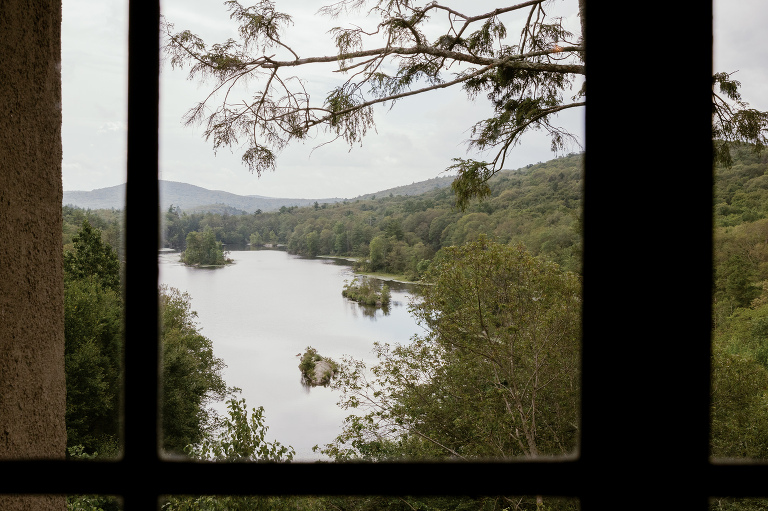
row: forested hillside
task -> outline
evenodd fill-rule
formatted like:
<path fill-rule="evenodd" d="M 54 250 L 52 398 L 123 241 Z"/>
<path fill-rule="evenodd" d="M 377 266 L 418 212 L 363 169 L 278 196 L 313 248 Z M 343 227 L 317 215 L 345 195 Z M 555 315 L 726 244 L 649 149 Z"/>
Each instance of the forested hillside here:
<path fill-rule="evenodd" d="M 307 256 L 329 255 L 359 258 L 360 269 L 395 273 L 432 282 L 415 314 L 440 334 L 421 336 L 408 346 L 377 346 L 376 378 L 362 386 L 356 379 L 356 361 L 346 359 L 333 385 L 351 411 L 367 395 L 375 398 L 348 418 L 339 437 L 319 449 L 333 459 L 394 459 L 408 457 L 528 456 L 571 452 L 578 440 L 578 380 L 581 241 L 581 187 L 583 155 L 573 155 L 501 174 L 491 181 L 491 197 L 460 212 L 449 188 L 433 189 L 417 196 L 378 195 L 366 199 L 240 215 L 183 212 L 174 208 L 163 213 L 165 245 L 181 250 L 189 232 L 214 232 L 217 240 L 228 244 L 273 245 Z M 733 148 L 733 166 L 715 168 L 711 449 L 714 457 L 768 459 L 768 154 L 756 155 L 749 147 Z M 122 261 L 122 212 L 113 210 L 86 211 L 65 206 L 63 233 L 67 264 L 66 295 L 68 404 L 67 421 L 72 456 L 110 455 L 114 448 L 116 357 L 121 340 L 121 300 L 115 289 L 117 260 Z M 173 330 L 177 321 L 166 311 L 180 311 L 184 323 L 190 323 L 189 298 L 164 288 L 163 303 L 164 382 L 175 391 L 166 402 L 165 418 L 187 415 L 193 419 L 166 447 L 177 451 L 201 438 L 200 431 L 208 421 L 203 403 L 222 394 L 225 384 L 217 375 L 224 362 L 210 356 L 213 343 L 192 328 Z M 514 342 L 519 352 L 515 366 L 522 374 L 485 374 L 482 361 L 465 347 L 467 335 L 493 352 L 502 340 Z M 194 456 L 219 458 L 290 459 L 291 447 L 254 442 L 254 452 L 228 454 L 221 451 L 224 441 L 207 435 Z M 508 383 L 522 377 L 526 382 L 541 376 L 558 383 L 537 397 L 544 412 L 535 420 L 548 428 L 528 428 L 530 395 Z M 248 423 L 247 435 L 262 434 L 264 409 L 259 408 L 249 420 L 244 402 L 230 401 L 231 423 Z M 187 369 L 199 361 L 215 361 L 208 369 L 204 394 L 185 393 Z M 554 343 L 528 346 L 514 340 L 522 325 L 537 331 L 551 330 L 564 338 Z M 78 256 L 102 252 L 111 261 L 108 286 L 81 269 L 105 267 Z M 765 510 L 765 501 L 755 499 L 717 500 L 710 509 Z M 490 502 L 450 499 L 424 508 L 479 509 Z M 517 306 L 504 307 L 516 285 L 518 298 L 526 293 L 554 301 L 526 300 L 541 310 Z M 479 284 L 488 307 L 479 324 L 472 323 L 478 302 L 465 300 Z M 205 507 L 196 497 L 169 502 L 168 509 L 196 509 Z M 532 353 L 545 353 L 559 361 L 557 366 L 527 365 Z M 519 410 L 514 431 L 505 430 L 510 410 Z M 572 503 L 546 500 L 551 509 L 572 509 Z M 364 509 L 381 505 L 358 498 L 352 507 Z M 538 509 L 538 500 L 517 501 L 519 508 Z M 277 508 L 292 508 L 298 501 L 270 502 Z M 263 501 L 242 497 L 231 503 L 252 505 Z M 322 507 L 324 499 L 308 498 L 304 504 Z M 433 375 L 429 387 L 420 384 L 427 373 Z M 85 241 L 101 250 L 82 249 Z"/>
<path fill-rule="evenodd" d="M 768 458 L 768 153 L 757 154 L 747 145 L 732 147 L 733 165 L 729 168 L 718 166 L 715 173 L 714 214 L 714 259 L 712 423 L 713 455 L 724 457 L 745 457 Z M 747 508 L 759 509 L 757 502 Z"/>
<path fill-rule="evenodd" d="M 442 248 L 476 240 L 481 234 L 504 244 L 523 243 L 531 253 L 560 264 L 566 270 L 579 272 L 581 255 L 581 201 L 582 155 L 575 154 L 517 170 L 503 172 L 490 181 L 492 193 L 488 199 L 473 204 L 464 212 L 456 208 L 454 196 L 450 188 L 438 188 L 416 196 L 399 196 L 392 194 L 332 204 L 316 204 L 312 207 L 284 207 L 273 213 L 258 212 L 249 215 L 189 214 L 174 208 L 164 213 L 164 245 L 183 251 L 187 233 L 211 227 L 219 241 L 231 245 L 272 246 L 283 245 L 289 252 L 306 256 L 330 255 L 360 258 L 362 270 L 399 274 L 415 280 L 422 275 L 437 252 Z"/>

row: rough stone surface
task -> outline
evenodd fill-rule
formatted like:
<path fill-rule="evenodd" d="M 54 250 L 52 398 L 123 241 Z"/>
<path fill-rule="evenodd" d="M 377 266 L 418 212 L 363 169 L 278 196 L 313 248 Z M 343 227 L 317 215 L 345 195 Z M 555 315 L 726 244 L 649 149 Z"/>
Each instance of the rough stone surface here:
<path fill-rule="evenodd" d="M 64 458 L 66 445 L 65 408 L 61 211 L 62 189 L 61 166 L 61 0 L 3 0 L 0 4 L 0 113 L 0 266 L 0 459 Z M 0 496 L 0 510 L 66 509 L 64 498 L 59 496 Z"/>
<path fill-rule="evenodd" d="M 326 373 L 333 373 L 333 368 L 330 363 L 326 360 L 321 360 L 315 363 L 314 372 L 313 385 L 322 385 Z"/>

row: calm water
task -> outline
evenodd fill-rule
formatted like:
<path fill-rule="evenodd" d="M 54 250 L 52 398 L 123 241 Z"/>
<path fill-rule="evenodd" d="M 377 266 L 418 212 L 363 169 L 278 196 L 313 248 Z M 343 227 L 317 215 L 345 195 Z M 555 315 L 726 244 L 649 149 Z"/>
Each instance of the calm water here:
<path fill-rule="evenodd" d="M 197 311 L 201 333 L 212 340 L 215 354 L 227 364 L 223 377 L 228 385 L 241 388 L 249 409 L 263 405 L 269 430 L 266 439 L 295 447 L 297 460 L 304 461 L 321 459 L 311 450 L 314 445 L 324 446 L 335 438 L 348 412 L 337 407 L 338 393 L 322 387 L 308 389 L 301 385 L 298 354 L 311 345 L 322 355 L 338 360 L 346 355 L 372 362 L 376 360 L 371 351 L 374 342 L 407 343 L 414 334 L 423 332 L 408 313 L 408 286 L 390 282 L 393 303 L 387 316 L 379 309 L 374 313 L 342 297 L 341 292 L 345 281 L 351 281 L 354 275 L 349 266 L 322 259 L 303 259 L 281 251 L 262 250 L 258 251 L 232 251 L 229 256 L 237 262 L 224 268 L 212 269 L 189 268 L 178 262 L 178 253 L 160 252 L 160 282 L 187 292 L 191 297 L 192 310 Z M 223 402 L 214 406 L 221 414 L 226 410 Z"/>

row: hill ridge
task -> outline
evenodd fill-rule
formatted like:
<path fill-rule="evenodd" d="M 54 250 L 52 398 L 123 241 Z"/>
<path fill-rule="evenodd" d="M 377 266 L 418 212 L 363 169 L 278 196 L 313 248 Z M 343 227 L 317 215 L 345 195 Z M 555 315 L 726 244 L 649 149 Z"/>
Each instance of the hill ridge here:
<path fill-rule="evenodd" d="M 161 209 L 165 212 L 172 204 L 187 212 L 214 211 L 228 210 L 231 214 L 252 213 L 258 210 L 266 212 L 278 210 L 282 207 L 309 206 L 315 203 L 332 203 L 367 198 L 373 195 L 391 194 L 396 195 L 416 195 L 432 189 L 449 186 L 454 177 L 450 176 L 431 179 L 359 196 L 352 199 L 335 197 L 331 198 L 314 198 L 308 199 L 267 197 L 258 195 L 241 195 L 221 190 L 212 190 L 196 185 L 176 181 L 160 180 L 161 200 Z M 62 204 L 87 209 L 123 209 L 125 201 L 125 184 L 121 184 L 87 191 L 64 191 Z"/>

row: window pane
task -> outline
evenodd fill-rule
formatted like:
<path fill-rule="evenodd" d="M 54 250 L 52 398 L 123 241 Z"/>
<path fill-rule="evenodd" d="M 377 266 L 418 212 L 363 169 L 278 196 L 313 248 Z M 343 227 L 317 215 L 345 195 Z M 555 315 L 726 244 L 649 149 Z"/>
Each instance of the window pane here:
<path fill-rule="evenodd" d="M 161 80 L 161 195 L 163 250 L 160 255 L 160 279 L 168 306 L 178 303 L 189 323 L 163 318 L 165 448 L 182 453 L 186 442 L 203 442 L 193 451 L 202 458 L 260 457 L 258 450 L 214 454 L 211 446 L 226 443 L 229 433 L 206 408 L 230 425 L 245 419 L 254 431 L 294 453 L 293 460 L 512 457 L 573 454 L 578 445 L 581 288 L 581 214 L 583 105 L 578 97 L 584 74 L 577 52 L 581 27 L 575 0 L 551 12 L 526 9 L 488 18 L 489 33 L 478 23 L 469 23 L 464 36 L 494 41 L 465 50 L 464 60 L 450 58 L 442 64 L 431 55 L 400 59 L 401 71 L 386 58 L 370 61 L 361 55 L 346 74 L 336 72 L 339 63 L 256 68 L 251 64 L 266 54 L 273 62 L 335 55 L 339 50 L 326 32 L 340 23 L 353 29 L 340 35 L 344 52 L 347 37 L 373 49 L 386 42 L 354 31 L 353 25 L 375 27 L 380 20 L 346 12 L 338 19 L 316 15 L 316 8 L 298 7 L 284 16 L 260 10 L 279 25 L 278 36 L 253 23 L 255 10 L 170 0 L 163 2 L 165 59 Z M 542 51 L 543 73 L 523 68 L 521 79 L 489 73 L 469 53 L 498 57 L 519 39 L 527 20 L 532 20 L 521 53 Z M 450 185 L 458 171 L 454 157 L 462 159 L 462 171 L 487 160 L 488 194 L 460 209 Z M 419 38 L 455 37 L 463 20 L 439 10 L 431 23 L 397 34 L 397 45 L 410 46 Z M 373 104 L 376 132 L 365 108 L 340 121 L 321 122 L 323 114 L 389 96 L 388 106 Z M 408 97 L 391 97 L 457 79 L 453 72 L 474 73 L 478 80 Z M 181 369 L 199 358 L 206 352 L 205 380 L 191 386 L 192 371 Z M 498 134 L 530 125 L 533 129 L 518 141 Z M 457 186 L 484 190 L 480 174 Z M 497 6 L 483 1 L 468 14 L 490 13 Z M 513 121 L 508 113 L 525 110 L 526 119 Z M 222 385 L 242 389 L 239 393 L 222 392 Z M 180 416 L 190 421 L 182 433 Z M 173 333 L 183 323 L 187 333 Z"/>
<path fill-rule="evenodd" d="M 720 161 L 715 166 L 715 271 L 713 339 L 712 424 L 712 456 L 716 458 L 768 458 L 768 415 L 764 390 L 768 384 L 768 307 L 767 274 L 768 253 L 764 243 L 768 227 L 768 202 L 762 184 L 768 177 L 768 160 L 765 152 L 755 152 L 756 145 L 765 142 L 765 131 L 756 139 L 730 132 L 720 118 L 721 109 L 713 119 L 716 134 L 721 141 L 730 137 L 748 144 L 729 144 L 729 154 L 723 154 L 721 142 L 715 141 Z M 755 46 L 756 37 L 768 16 L 765 6 L 741 4 L 737 7 L 719 0 L 714 3 L 714 73 L 724 73 L 714 90 L 716 105 L 731 105 L 746 112 L 751 108 L 762 112 L 768 110 L 768 96 L 762 85 L 768 77 L 764 62 L 755 52 L 766 51 L 760 46 Z M 747 105 L 739 105 L 729 86 L 733 87 Z"/>
<path fill-rule="evenodd" d="M 67 452 L 70 459 L 86 460 L 119 457 L 121 449 L 120 436 L 123 331 L 124 211 L 125 197 L 127 121 L 127 1 L 103 2 L 68 0 L 62 4 L 62 84 L 63 106 L 62 139 L 63 147 L 62 176 L 64 188 L 63 205 L 65 344 L 65 367 L 67 378 Z"/>

